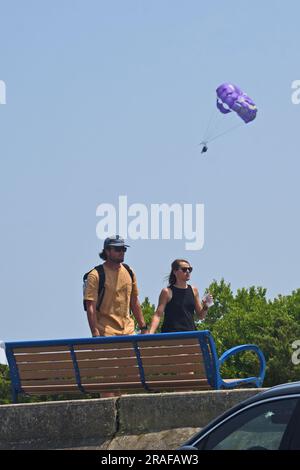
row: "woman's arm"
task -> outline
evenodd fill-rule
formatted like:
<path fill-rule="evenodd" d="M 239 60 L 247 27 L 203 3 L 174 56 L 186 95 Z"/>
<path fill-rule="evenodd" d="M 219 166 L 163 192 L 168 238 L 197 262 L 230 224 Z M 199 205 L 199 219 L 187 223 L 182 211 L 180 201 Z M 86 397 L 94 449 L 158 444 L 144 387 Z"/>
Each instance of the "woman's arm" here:
<path fill-rule="evenodd" d="M 165 288 L 161 291 L 159 298 L 158 306 L 157 309 L 154 313 L 149 332 L 151 334 L 155 333 L 159 325 L 161 319 L 164 313 L 165 308 L 167 304 L 171 299 L 172 295 L 172 291 L 169 290 L 171 289 Z"/>
<path fill-rule="evenodd" d="M 206 313 L 207 315 L 208 308 L 204 302 L 203 303 L 201 302 L 198 289 L 194 286 L 192 286 L 194 294 L 195 302 L 195 310 L 200 320 L 204 320 L 206 317 Z"/>

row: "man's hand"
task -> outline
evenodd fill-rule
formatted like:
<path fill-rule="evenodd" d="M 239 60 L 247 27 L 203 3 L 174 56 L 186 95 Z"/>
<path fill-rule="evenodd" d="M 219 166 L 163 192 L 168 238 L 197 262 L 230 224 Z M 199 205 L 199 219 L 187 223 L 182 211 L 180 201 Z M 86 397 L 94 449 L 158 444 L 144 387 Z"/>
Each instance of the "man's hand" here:
<path fill-rule="evenodd" d="M 140 329 L 140 334 L 145 334 L 149 333 L 148 330 L 148 326 L 146 329 L 142 329 L 146 326 L 147 326 L 145 321 L 141 307 L 137 296 L 133 296 L 131 297 L 130 306 L 133 314 L 135 318 Z"/>
<path fill-rule="evenodd" d="M 92 336 L 94 337 L 98 337 L 101 336 L 99 330 L 98 329 L 94 329 L 92 332 Z"/>
<path fill-rule="evenodd" d="M 140 334 L 149 334 L 149 330 L 147 326 L 147 324 L 145 329 L 145 327 L 141 328 L 140 329 Z"/>
<path fill-rule="evenodd" d="M 101 336 L 100 335 L 100 333 L 97 327 L 96 306 L 96 302 L 88 300 L 86 300 L 87 315 L 90 328 L 93 337 Z"/>

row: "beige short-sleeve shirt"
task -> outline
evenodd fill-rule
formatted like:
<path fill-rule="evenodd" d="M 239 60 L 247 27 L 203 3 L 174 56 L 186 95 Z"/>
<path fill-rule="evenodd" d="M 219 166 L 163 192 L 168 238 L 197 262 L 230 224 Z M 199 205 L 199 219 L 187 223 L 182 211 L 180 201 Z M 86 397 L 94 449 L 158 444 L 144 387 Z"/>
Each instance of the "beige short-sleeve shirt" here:
<path fill-rule="evenodd" d="M 103 265 L 105 273 L 105 293 L 100 307 L 100 311 L 96 311 L 97 319 L 97 326 L 101 336 L 127 335 L 134 334 L 134 322 L 130 312 L 130 300 L 132 296 L 138 296 L 138 291 L 136 277 L 133 272 L 133 282 L 127 270 L 122 264 L 118 270 L 111 269 L 104 263 Z M 88 275 L 85 291 L 84 299 L 97 302 L 98 296 L 99 275 L 95 268 Z"/>

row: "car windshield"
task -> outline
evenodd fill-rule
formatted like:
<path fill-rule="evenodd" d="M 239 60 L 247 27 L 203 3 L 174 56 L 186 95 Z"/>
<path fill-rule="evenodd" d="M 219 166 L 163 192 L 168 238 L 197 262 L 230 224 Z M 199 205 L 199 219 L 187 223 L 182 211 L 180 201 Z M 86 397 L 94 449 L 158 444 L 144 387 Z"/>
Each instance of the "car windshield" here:
<path fill-rule="evenodd" d="M 288 398 L 256 405 L 240 413 L 222 424 L 208 435 L 202 448 L 220 450 L 246 450 L 244 449 L 255 450 L 263 449 L 274 450 L 279 449 L 283 436 L 289 423 L 297 402 L 296 398 Z"/>

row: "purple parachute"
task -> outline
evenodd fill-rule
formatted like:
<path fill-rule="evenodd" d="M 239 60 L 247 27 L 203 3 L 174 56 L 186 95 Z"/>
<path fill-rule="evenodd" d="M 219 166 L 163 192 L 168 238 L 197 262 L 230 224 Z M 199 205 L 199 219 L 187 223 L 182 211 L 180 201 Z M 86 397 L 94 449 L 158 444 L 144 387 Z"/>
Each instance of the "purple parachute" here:
<path fill-rule="evenodd" d="M 224 83 L 218 87 L 216 91 L 217 95 L 217 106 L 220 111 L 224 114 L 230 113 L 231 111 L 235 111 L 245 123 L 250 122 L 255 119 L 257 112 L 257 108 L 255 104 L 250 97 L 246 94 L 238 87 L 232 84 L 228 83 Z"/>

